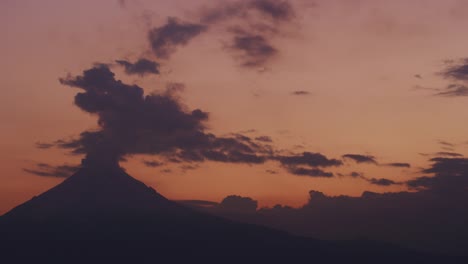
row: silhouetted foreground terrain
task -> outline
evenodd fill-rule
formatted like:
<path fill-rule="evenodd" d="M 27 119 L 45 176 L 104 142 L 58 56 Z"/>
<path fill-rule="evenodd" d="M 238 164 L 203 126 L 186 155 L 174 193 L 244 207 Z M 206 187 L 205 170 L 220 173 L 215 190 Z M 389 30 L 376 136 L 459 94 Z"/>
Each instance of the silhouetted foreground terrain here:
<path fill-rule="evenodd" d="M 140 263 L 144 261 L 156 262 L 163 259 L 170 263 L 186 261 L 216 261 L 220 263 L 236 259 L 242 262 L 274 263 L 284 261 L 296 263 L 299 259 L 311 263 L 373 262 L 408 263 L 448 262 L 452 260 L 442 256 L 434 255 L 408 250 L 391 245 L 366 241 L 328 242 L 293 236 L 280 231 L 253 225 L 236 223 L 190 209 L 168 200 L 149 187 L 131 177 L 117 166 L 101 166 L 87 165 L 61 184 L 15 208 L 0 218 L 1 247 L 4 258 L 15 257 L 14 262 L 49 263 L 53 262 L 68 263 L 74 262 L 89 263 Z"/>

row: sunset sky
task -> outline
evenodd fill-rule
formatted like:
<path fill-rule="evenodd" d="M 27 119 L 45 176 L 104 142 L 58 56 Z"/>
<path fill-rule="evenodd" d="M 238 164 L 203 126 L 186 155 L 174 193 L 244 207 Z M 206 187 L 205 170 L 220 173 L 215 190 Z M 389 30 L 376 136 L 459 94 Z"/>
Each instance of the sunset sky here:
<path fill-rule="evenodd" d="M 468 1 L 460 0 L 328 0 L 291 0 L 286 16 L 267 16 L 267 7 L 237 5 L 248 1 L 226 1 L 224 5 L 208 0 L 105 0 L 101 1 L 41 0 L 2 0 L 0 4 L 1 91 L 0 102 L 0 214 L 60 183 L 68 171 L 60 175 L 56 166 L 79 164 L 84 155 L 72 155 L 69 149 L 50 146 L 59 140 L 71 140 L 86 130 L 98 129 L 97 117 L 74 105 L 74 96 L 82 90 L 69 86 L 76 76 L 84 76 L 84 71 L 104 64 L 114 72 L 117 80 L 142 87 L 146 94 L 166 92 L 167 87 L 174 87 L 174 97 L 185 105 L 187 112 L 197 109 L 210 113 L 204 131 L 222 138 L 238 138 L 242 135 L 273 148 L 274 153 L 263 162 L 218 162 L 207 159 L 203 162 L 170 162 L 160 155 L 125 155 L 126 161 L 120 163 L 129 173 L 170 199 L 219 201 L 232 194 L 255 198 L 262 207 L 280 204 L 299 206 L 307 202 L 310 190 L 317 190 L 329 195 L 359 196 L 363 191 L 388 192 L 410 190 L 406 182 L 428 174 L 423 172 L 435 157 L 463 157 L 468 154 L 468 89 L 465 85 L 468 78 L 468 63 L 464 60 L 468 55 Z M 150 35 L 172 21 L 185 25 L 200 25 L 200 30 L 184 43 L 172 46 L 169 51 L 157 50 Z M 318 153 L 343 164 L 307 167 L 307 173 L 300 173 L 303 164 L 289 162 L 294 157 L 303 157 L 304 153 Z M 115 60 L 131 63 L 144 58 L 158 63 L 158 73 L 131 74 Z M 262 36 L 249 44 L 234 41 L 252 35 Z M 323 175 L 311 175 L 314 169 L 322 169 Z M 263 49 L 247 51 L 258 44 Z M 222 18 L 207 15 L 220 14 Z"/>

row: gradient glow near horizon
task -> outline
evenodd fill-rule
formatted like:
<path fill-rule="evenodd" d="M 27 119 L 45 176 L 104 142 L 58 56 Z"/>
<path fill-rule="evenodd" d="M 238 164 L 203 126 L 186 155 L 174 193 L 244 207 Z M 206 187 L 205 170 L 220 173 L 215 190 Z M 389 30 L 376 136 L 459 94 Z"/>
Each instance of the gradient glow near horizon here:
<path fill-rule="evenodd" d="M 360 178 L 346 176 L 356 171 L 368 178 L 384 178 L 399 182 L 423 175 L 420 170 L 428 166 L 428 155 L 439 152 L 468 153 L 468 96 L 445 97 L 433 95 L 450 83 L 438 74 L 444 67 L 444 61 L 468 58 L 468 38 L 465 33 L 468 23 L 468 2 L 461 0 L 439 1 L 435 0 L 387 1 L 355 0 L 319 1 L 291 0 L 297 11 L 297 20 L 273 40 L 280 53 L 263 69 L 244 69 L 227 51 L 222 32 L 213 30 L 196 38 L 186 46 L 179 48 L 169 61 L 161 61 L 161 74 L 147 77 L 129 76 L 116 69 L 117 78 L 144 87 L 146 93 L 163 90 L 166 84 L 173 82 L 183 83 L 186 87 L 181 96 L 186 105 L 192 109 L 199 108 L 210 113 L 209 130 L 219 135 L 245 132 L 250 137 L 267 136 L 272 138 L 276 148 L 300 153 L 306 151 L 322 153 L 330 158 L 339 158 L 345 154 L 373 155 L 379 164 L 410 163 L 410 168 L 361 164 L 345 159 L 343 166 L 330 169 L 336 177 L 324 178 L 293 175 L 277 164 L 270 162 L 260 165 L 245 165 L 205 162 L 187 170 L 174 164 L 153 168 L 144 166 L 141 161 L 155 159 L 147 156 L 134 156 L 121 165 L 133 176 L 153 187 L 168 198 L 176 200 L 194 199 L 219 201 L 230 194 L 249 196 L 259 201 L 261 206 L 280 204 L 299 206 L 307 202 L 308 190 L 318 190 L 330 195 L 359 195 L 364 191 L 387 192 L 407 190 L 404 185 L 376 186 Z M 118 59 L 136 60 L 149 52 L 148 30 L 161 25 L 171 16 L 193 22 L 200 7 L 212 5 L 215 1 L 152 1 L 138 0 L 117 1 L 5 0 L 0 3 L 0 51 L 2 55 L 0 85 L 2 93 L 0 97 L 0 214 L 61 182 L 63 178 L 41 177 L 23 171 L 39 162 L 56 165 L 78 163 L 81 157 L 69 155 L 63 150 L 43 150 L 36 148 L 36 142 L 49 142 L 78 135 L 82 130 L 96 128 L 96 117 L 83 112 L 73 105 L 74 90 L 59 83 L 58 78 L 79 74 L 97 62 L 108 63 Z"/>

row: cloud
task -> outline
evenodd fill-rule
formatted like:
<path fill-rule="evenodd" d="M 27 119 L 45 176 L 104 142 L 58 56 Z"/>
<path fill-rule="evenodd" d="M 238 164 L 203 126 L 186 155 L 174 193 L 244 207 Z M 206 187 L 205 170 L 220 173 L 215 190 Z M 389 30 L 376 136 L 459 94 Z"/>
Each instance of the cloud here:
<path fill-rule="evenodd" d="M 278 155 L 271 158 L 278 160 L 281 164 L 289 173 L 300 176 L 320 177 L 324 177 L 329 178 L 334 176 L 333 173 L 324 171 L 317 167 L 336 167 L 342 165 L 342 161 L 335 159 L 330 159 L 322 154 L 318 153 L 304 152 L 300 154 L 287 155 L 289 156 L 282 155 Z"/>
<path fill-rule="evenodd" d="M 159 74 L 159 64 L 154 61 L 142 58 L 138 60 L 134 63 L 124 60 L 116 60 L 116 63 L 124 67 L 126 73 L 130 75 L 134 75 L 134 74 L 142 76 L 146 74 Z"/>
<path fill-rule="evenodd" d="M 468 198 L 468 191 L 442 195 L 439 193 L 428 191 L 385 193 L 377 193 L 366 191 L 360 196 L 354 197 L 344 195 L 336 196 L 329 196 L 319 191 L 311 190 L 309 194 L 309 200 L 305 205 L 298 208 L 280 205 L 269 208 L 262 208 L 254 212 L 252 205 L 251 213 L 237 213 L 233 211 L 228 212 L 221 210 L 216 206 L 204 206 L 198 208 L 207 212 L 234 220 L 259 225 L 264 225 L 289 232 L 293 234 L 327 240 L 346 240 L 360 238 L 368 240 L 382 241 L 436 253 L 447 253 L 455 255 L 466 255 L 466 248 L 468 244 L 468 228 L 465 224 L 468 220 L 468 213 L 466 209 Z"/>
<path fill-rule="evenodd" d="M 254 8 L 265 15 L 270 16 L 273 20 L 278 21 L 289 21 L 295 17 L 295 12 L 292 6 L 289 1 L 273 0 L 255 0 L 250 2 L 250 8 Z"/>
<path fill-rule="evenodd" d="M 430 167 L 423 170 L 422 172 L 428 174 L 432 174 L 435 176 L 421 176 L 406 182 L 409 187 L 419 190 L 431 190 L 440 193 L 445 193 L 447 194 L 459 192 L 468 192 L 468 158 L 453 158 L 437 157 L 430 160 L 432 163 Z"/>
<path fill-rule="evenodd" d="M 466 59 L 461 59 L 457 61 L 452 60 L 448 60 L 444 63 L 447 65 L 445 69 L 438 73 L 440 75 L 444 78 L 451 80 L 456 82 L 449 84 L 443 89 L 439 89 L 439 92 L 436 93 L 435 96 L 448 97 L 461 97 L 468 96 L 468 58 L 464 58 Z"/>
<path fill-rule="evenodd" d="M 152 168 L 162 166 L 164 165 L 164 163 L 157 161 L 149 161 L 145 160 L 144 159 L 143 164 L 149 167 L 154 167 Z"/>
<path fill-rule="evenodd" d="M 456 145 L 454 144 L 446 141 L 440 140 L 437 142 L 441 145 L 452 147 L 453 147 Z"/>
<path fill-rule="evenodd" d="M 363 177 L 363 173 L 356 172 L 352 172 L 348 175 L 351 177 L 355 178 L 359 178 Z"/>
<path fill-rule="evenodd" d="M 353 154 L 346 154 L 342 156 L 342 157 L 346 159 L 350 159 L 356 162 L 357 163 L 368 163 L 377 164 L 377 161 L 376 161 L 374 156 L 367 155 Z"/>
<path fill-rule="evenodd" d="M 324 154 L 308 152 L 304 152 L 301 154 L 286 156 L 277 156 L 276 159 L 280 161 L 281 164 L 285 166 L 306 165 L 312 167 L 323 167 L 340 166 L 342 165 L 342 161 L 335 159 L 328 159 Z"/>
<path fill-rule="evenodd" d="M 282 31 L 282 25 L 291 23 L 296 18 L 296 13 L 292 5 L 289 1 L 266 0 L 250 0 L 248 1 L 235 1 L 219 3 L 209 7 L 204 7 L 200 13 L 200 21 L 205 24 L 210 26 L 219 25 L 226 27 L 232 36 L 230 43 L 226 45 L 227 49 L 240 61 L 240 66 L 251 68 L 265 67 L 280 51 L 273 44 L 273 37 L 279 36 Z"/>
<path fill-rule="evenodd" d="M 75 97 L 75 105 L 84 111 L 98 117 L 97 128 L 81 132 L 79 136 L 74 138 L 57 140 L 53 145 L 63 149 L 69 149 L 74 154 L 82 154 L 86 156 L 84 165 L 97 164 L 101 166 L 116 166 L 125 156 L 137 154 L 158 156 L 158 159 L 168 163 L 186 163 L 180 165 L 181 170 L 193 169 L 197 167 L 194 163 L 209 161 L 229 163 L 262 164 L 268 161 L 274 161 L 279 162 L 281 166 L 294 175 L 316 177 L 333 177 L 334 173 L 323 171 L 320 167 L 335 167 L 343 165 L 341 160 L 329 158 L 320 153 L 304 152 L 297 154 L 282 155 L 269 144 L 273 142 L 267 135 L 254 138 L 238 133 L 232 133 L 228 136 L 220 137 L 206 131 L 206 123 L 209 118 L 209 114 L 201 109 L 190 109 L 182 103 L 179 94 L 185 88 L 182 84 L 170 83 L 164 91 L 145 95 L 143 88 L 136 85 L 130 85 L 116 79 L 114 74 L 107 65 L 98 64 L 79 75 L 59 79 L 62 84 L 79 90 Z M 144 165 L 151 167 L 160 167 L 164 162 L 143 160 Z"/>
<path fill-rule="evenodd" d="M 259 67 L 264 65 L 276 55 L 278 51 L 269 41 L 266 37 L 261 35 L 245 31 L 239 28 L 230 30 L 234 35 L 232 43 L 227 47 L 237 55 L 242 62 L 240 66 L 247 67 Z"/>
<path fill-rule="evenodd" d="M 301 167 L 291 166 L 287 168 L 289 172 L 295 175 L 303 176 L 318 177 L 322 177 L 329 178 L 334 177 L 334 174 L 330 172 L 326 172 L 320 169 L 314 168 L 307 168 Z"/>
<path fill-rule="evenodd" d="M 384 178 L 379 179 L 373 178 L 369 178 L 371 179 L 367 179 L 368 182 L 374 185 L 385 186 L 398 185 L 401 183 L 398 183 L 392 180 Z"/>
<path fill-rule="evenodd" d="M 200 24 L 179 21 L 178 19 L 173 17 L 169 17 L 166 24 L 162 26 L 154 28 L 148 33 L 148 37 L 153 53 L 158 57 L 164 59 L 168 59 L 177 49 L 177 47 L 186 45 L 194 38 L 207 30 L 207 26 Z"/>
<path fill-rule="evenodd" d="M 361 179 L 368 182 L 373 185 L 384 186 L 399 185 L 402 183 L 396 182 L 394 181 L 389 179 L 383 178 L 377 179 L 379 178 L 369 178 L 364 175 L 364 173 L 354 172 L 349 173 L 351 174 L 345 175 L 340 175 L 343 176 L 348 176 L 357 179 Z"/>
<path fill-rule="evenodd" d="M 310 94 L 310 92 L 302 90 L 296 90 L 298 91 L 294 91 L 290 94 L 295 95 L 301 96 L 308 95 Z"/>
<path fill-rule="evenodd" d="M 34 169 L 23 169 L 25 172 L 39 176 L 46 177 L 66 178 L 70 176 L 78 170 L 81 166 L 77 165 L 69 165 L 67 164 L 55 166 L 44 163 L 38 163 Z"/>
<path fill-rule="evenodd" d="M 442 72 L 438 73 L 444 77 L 444 78 L 459 81 L 468 81 L 468 59 L 462 59 L 457 63 L 453 62 L 449 62 L 447 67 Z"/>
<path fill-rule="evenodd" d="M 241 213 L 255 213 L 258 205 L 258 202 L 249 197 L 244 197 L 236 195 L 230 195 L 223 199 L 219 205 L 218 204 L 218 209 L 225 211 Z"/>
<path fill-rule="evenodd" d="M 439 152 L 435 153 L 436 156 L 440 156 L 455 157 L 463 157 L 463 155 L 458 153 L 450 152 Z"/>
<path fill-rule="evenodd" d="M 396 167 L 403 168 L 410 168 L 411 166 L 411 164 L 407 163 L 386 163 L 388 164 L 384 164 L 384 166 Z"/>
<path fill-rule="evenodd" d="M 218 137 L 206 131 L 205 123 L 208 119 L 208 113 L 198 109 L 190 110 L 181 103 L 177 93 L 182 88 L 180 84 L 170 84 L 164 92 L 145 95 L 143 89 L 136 85 L 129 85 L 115 79 L 114 73 L 105 65 L 100 64 L 84 71 L 82 75 L 60 79 L 62 84 L 82 90 L 75 97 L 75 104 L 84 111 L 98 116 L 98 130 L 83 131 L 78 138 L 57 141 L 55 145 L 62 148 L 71 149 L 74 154 L 86 154 L 88 159 L 95 160 L 104 163 L 115 163 L 122 157 L 130 154 L 144 154 L 164 156 L 168 159 L 190 162 L 201 162 L 207 160 L 222 162 L 243 163 L 263 163 L 268 159 L 272 149 L 268 146 L 253 142 L 250 138 L 228 137 Z"/>
<path fill-rule="evenodd" d="M 208 29 L 214 27 L 220 27 L 227 31 L 231 36 L 231 40 L 225 46 L 226 50 L 230 51 L 235 57 L 241 61 L 240 66 L 251 68 L 259 68 L 264 67 L 277 55 L 279 51 L 272 43 L 272 38 L 281 35 L 282 29 L 281 25 L 291 23 L 296 17 L 295 11 L 292 5 L 289 1 L 266 0 L 250 0 L 248 1 L 236 1 L 217 3 L 210 7 L 206 7 L 202 8 L 198 15 L 200 23 L 185 22 L 173 17 L 169 17 L 165 25 L 151 29 L 148 34 L 148 37 L 152 51 L 159 58 L 164 59 L 168 59 L 179 47 L 188 45 L 191 40 L 203 33 L 208 32 Z"/>
<path fill-rule="evenodd" d="M 445 141 L 441 140 L 437 140 L 438 144 L 442 146 L 442 149 L 450 151 L 453 151 L 456 146 L 455 144 Z"/>
<path fill-rule="evenodd" d="M 203 207 L 202 210 L 237 221 L 277 228 L 297 235 L 329 240 L 346 240 L 360 238 L 371 240 L 382 241 L 436 253 L 449 253 L 455 255 L 466 255 L 466 249 L 468 245 L 468 213 L 466 209 L 468 205 L 468 158 L 452 158 L 436 157 L 430 159 L 431 166 L 421 171 L 422 175 L 405 182 L 399 182 L 384 178 L 366 178 L 362 173 L 354 172 L 350 176 L 368 181 L 371 184 L 385 187 L 405 184 L 414 189 L 410 192 L 398 192 L 378 193 L 366 191 L 360 196 L 354 197 L 345 195 L 335 196 L 329 196 L 319 191 L 311 190 L 309 194 L 309 201 L 303 206 L 296 208 L 280 205 L 269 208 L 264 208 L 254 211 L 254 199 L 250 198 L 245 203 L 251 205 L 248 213 L 239 213 L 221 210 L 217 206 Z M 306 163 L 299 161 L 292 164 Z"/>
<path fill-rule="evenodd" d="M 468 88 L 466 85 L 460 84 L 449 84 L 444 91 L 434 94 L 437 96 L 452 97 L 461 97 L 468 96 Z"/>
<path fill-rule="evenodd" d="M 182 83 L 175 82 L 171 82 L 167 84 L 166 83 L 166 87 L 165 94 L 173 97 L 177 97 L 178 95 L 179 94 L 185 91 L 185 85 Z"/>
<path fill-rule="evenodd" d="M 254 139 L 258 141 L 270 143 L 274 141 L 270 138 L 272 137 L 266 136 L 260 136 L 258 137 L 257 137 Z"/>

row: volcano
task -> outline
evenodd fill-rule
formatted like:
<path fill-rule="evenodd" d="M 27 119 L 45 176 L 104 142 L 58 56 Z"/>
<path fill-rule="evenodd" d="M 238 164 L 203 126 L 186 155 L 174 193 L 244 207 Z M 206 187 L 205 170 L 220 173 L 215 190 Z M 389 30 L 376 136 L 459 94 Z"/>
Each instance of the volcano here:
<path fill-rule="evenodd" d="M 404 249 L 396 246 L 364 240 L 348 241 L 322 241 L 309 238 L 293 236 L 288 233 L 254 225 L 238 223 L 194 210 L 167 199 L 151 188 L 127 174 L 116 162 L 101 163 L 84 160 L 80 170 L 57 186 L 17 207 L 0 217 L 0 246 L 4 254 L 13 256 L 18 264 L 22 261 L 69 263 L 73 260 L 88 263 L 118 261 L 126 260 L 135 263 L 142 261 L 169 259 L 174 263 L 197 260 L 218 260 L 237 259 L 247 263 L 251 261 L 251 257 L 259 257 L 263 261 L 275 262 L 281 260 L 324 260 L 328 263 L 342 262 L 350 259 L 383 262 L 390 260 L 405 262 L 433 260 L 436 256 Z"/>

